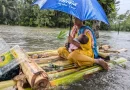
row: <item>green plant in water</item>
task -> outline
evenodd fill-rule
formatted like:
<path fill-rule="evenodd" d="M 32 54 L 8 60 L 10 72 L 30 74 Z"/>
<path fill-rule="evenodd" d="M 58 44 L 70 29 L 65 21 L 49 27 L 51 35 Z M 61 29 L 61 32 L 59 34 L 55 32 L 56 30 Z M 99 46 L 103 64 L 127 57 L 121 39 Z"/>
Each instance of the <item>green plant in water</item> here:
<path fill-rule="evenodd" d="M 67 33 L 67 31 L 65 30 L 64 30 L 60 31 L 60 32 L 57 36 L 58 39 L 64 39 L 66 37 Z"/>

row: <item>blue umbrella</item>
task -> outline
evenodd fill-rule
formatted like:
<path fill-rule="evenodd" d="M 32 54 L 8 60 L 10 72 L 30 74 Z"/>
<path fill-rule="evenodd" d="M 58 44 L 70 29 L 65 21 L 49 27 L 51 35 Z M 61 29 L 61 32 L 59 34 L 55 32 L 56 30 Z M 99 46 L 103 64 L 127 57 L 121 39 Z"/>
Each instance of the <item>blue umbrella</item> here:
<path fill-rule="evenodd" d="M 103 22 L 107 24 L 109 24 L 107 17 L 103 9 L 100 4 L 99 4 L 97 0 L 37 0 L 34 2 L 34 6 L 35 4 L 39 5 L 40 9 L 49 9 L 61 11 L 69 14 L 73 16 L 78 18 L 79 19 L 83 21 L 86 20 L 98 20 Z"/>

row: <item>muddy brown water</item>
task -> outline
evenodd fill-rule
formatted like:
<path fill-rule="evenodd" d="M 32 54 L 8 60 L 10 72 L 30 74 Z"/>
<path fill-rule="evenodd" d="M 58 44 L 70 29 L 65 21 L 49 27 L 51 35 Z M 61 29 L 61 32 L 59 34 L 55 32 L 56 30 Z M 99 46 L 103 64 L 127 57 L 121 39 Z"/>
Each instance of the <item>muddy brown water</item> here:
<path fill-rule="evenodd" d="M 130 90 L 130 32 L 120 32 L 118 36 L 118 33 L 114 31 L 101 31 L 100 34 L 100 38 L 98 39 L 98 43 L 101 44 L 106 44 L 111 45 L 112 48 L 116 50 L 118 49 L 125 48 L 129 50 L 126 52 L 121 52 L 123 53 L 112 55 L 115 57 L 124 57 L 128 59 L 128 61 L 126 65 L 126 68 L 120 67 L 122 66 L 117 66 L 107 72 L 103 71 L 95 74 L 90 78 L 86 80 L 82 80 L 78 82 L 74 83 L 68 87 L 60 87 L 56 89 L 65 90 Z M 11 47 L 15 45 L 19 45 L 27 51 L 39 51 L 43 50 L 56 49 L 61 46 L 63 46 L 66 40 L 64 39 L 60 39 L 62 40 L 57 39 L 57 34 L 63 29 L 56 29 L 58 28 L 53 29 L 45 28 L 24 27 L 20 26 L 12 26 L 0 25 L 0 37 L 4 38 L 4 39 Z"/>

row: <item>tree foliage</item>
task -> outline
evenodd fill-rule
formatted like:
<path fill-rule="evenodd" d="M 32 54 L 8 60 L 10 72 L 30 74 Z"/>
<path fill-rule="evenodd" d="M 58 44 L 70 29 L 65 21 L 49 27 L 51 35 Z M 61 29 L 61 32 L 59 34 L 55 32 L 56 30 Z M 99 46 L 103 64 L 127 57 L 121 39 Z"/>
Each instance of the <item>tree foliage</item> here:
<path fill-rule="evenodd" d="M 130 10 L 126 11 L 126 13 L 119 15 L 118 15 L 115 13 L 111 14 L 111 17 L 110 22 L 111 26 L 110 29 L 113 30 L 117 30 L 126 31 L 130 31 L 130 11 L 128 11 Z"/>
<path fill-rule="evenodd" d="M 98 0 L 101 5 L 105 11 L 106 15 L 107 13 L 108 18 L 110 14 L 116 11 L 116 6 L 114 6 L 120 3 L 120 2 L 116 0 Z"/>
<path fill-rule="evenodd" d="M 68 14 L 62 12 L 50 10 L 40 10 L 38 6 L 33 6 L 32 4 L 34 0 L 0 0 L 0 24 L 5 24 L 16 25 L 29 26 L 38 27 L 36 26 L 41 27 L 57 27 L 64 28 L 69 27 L 69 22 L 70 18 Z M 119 3 L 118 1 L 114 0 L 98 0 L 99 2 L 103 7 L 103 8 L 105 11 L 108 17 L 111 18 L 113 15 L 115 11 L 116 13 L 116 9 L 115 5 Z M 92 25 L 92 21 L 86 21 L 86 24 Z M 109 21 L 112 22 L 115 20 L 113 19 Z M 104 26 L 105 25 L 102 25 L 102 29 Z M 126 23 L 128 23 L 127 21 Z"/>
<path fill-rule="evenodd" d="M 17 18 L 17 14 L 15 13 L 17 13 L 16 6 L 17 4 L 15 0 L 0 0 L 0 23 L 5 24 L 13 23 Z"/>

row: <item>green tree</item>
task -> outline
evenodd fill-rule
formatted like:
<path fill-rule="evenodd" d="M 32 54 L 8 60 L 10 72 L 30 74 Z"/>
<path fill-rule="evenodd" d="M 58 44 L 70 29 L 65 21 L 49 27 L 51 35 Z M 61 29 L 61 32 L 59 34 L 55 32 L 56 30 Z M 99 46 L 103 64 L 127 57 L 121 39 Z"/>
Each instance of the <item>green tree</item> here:
<path fill-rule="evenodd" d="M 129 22 L 129 18 L 130 12 L 129 10 L 127 11 L 125 12 L 127 13 L 121 14 L 119 15 L 115 12 L 111 14 L 109 19 L 111 27 L 111 28 L 108 29 L 112 30 L 116 30 L 125 31 L 129 31 L 129 24 L 128 26 Z"/>
<path fill-rule="evenodd" d="M 50 10 L 40 10 L 38 6 L 33 6 L 32 4 L 34 0 L 1 0 L 0 3 L 0 11 L 3 11 L 1 12 L 0 13 L 0 23 L 7 24 L 18 25 L 29 26 L 33 26 L 37 27 L 35 26 L 44 27 L 58 27 L 62 28 L 69 27 L 69 24 L 70 18 L 68 14 L 62 12 Z M 112 14 L 115 10 L 116 12 L 115 4 L 120 3 L 113 0 L 98 0 L 103 7 L 105 11 L 106 12 L 108 17 L 111 17 L 111 12 Z M 96 21 L 96 24 L 95 21 L 93 21 L 95 31 L 98 31 L 99 25 L 100 27 L 100 22 Z M 87 24 L 92 25 L 92 21 L 86 21 Z M 101 24 L 101 26 L 102 26 L 104 27 L 105 26 Z"/>
<path fill-rule="evenodd" d="M 117 11 L 115 10 L 117 10 L 115 5 L 121 3 L 119 1 L 113 0 L 98 0 L 101 5 L 103 8 L 108 18 L 109 18 L 112 13 L 115 12 Z M 100 21 L 96 21 L 98 20 L 94 21 L 93 22 L 93 26 L 92 24 L 93 29 L 95 32 L 97 38 L 99 38 L 99 28 L 102 29 L 107 29 L 108 27 L 108 25 L 103 24 L 105 23 L 100 23 Z"/>
<path fill-rule="evenodd" d="M 127 12 L 118 16 L 119 26 L 118 24 L 119 30 L 124 31 L 130 31 L 129 28 L 130 30 L 130 25 L 129 27 L 130 23 L 130 11 L 128 10 L 129 11 L 125 11 Z"/>
<path fill-rule="evenodd" d="M 15 12 L 16 12 L 16 6 L 17 4 L 15 0 L 0 0 L 0 12 L 1 10 L 0 15 L 0 23 L 4 24 L 8 24 L 10 22 L 14 22 L 12 21 L 16 20 L 16 16 L 17 16 Z"/>

